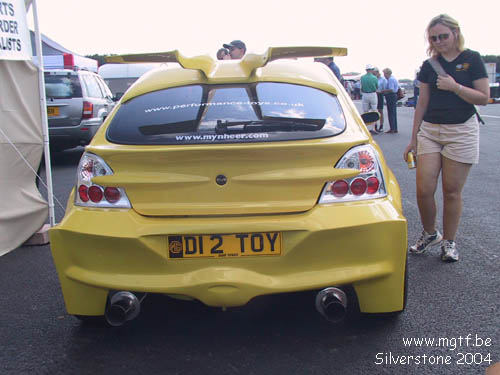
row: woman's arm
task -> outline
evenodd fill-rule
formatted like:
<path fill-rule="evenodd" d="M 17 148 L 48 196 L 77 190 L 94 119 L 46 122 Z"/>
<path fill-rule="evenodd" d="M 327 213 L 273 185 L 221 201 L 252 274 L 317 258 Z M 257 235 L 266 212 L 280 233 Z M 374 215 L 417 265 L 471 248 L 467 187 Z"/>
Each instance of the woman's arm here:
<path fill-rule="evenodd" d="M 489 96 L 489 83 L 487 78 L 483 78 L 473 81 L 473 88 L 466 87 L 456 82 L 451 76 L 447 75 L 448 76 L 438 76 L 437 83 L 437 87 L 442 90 L 445 90 L 453 92 L 465 101 L 471 104 L 478 105 L 484 105 L 488 104 Z"/>

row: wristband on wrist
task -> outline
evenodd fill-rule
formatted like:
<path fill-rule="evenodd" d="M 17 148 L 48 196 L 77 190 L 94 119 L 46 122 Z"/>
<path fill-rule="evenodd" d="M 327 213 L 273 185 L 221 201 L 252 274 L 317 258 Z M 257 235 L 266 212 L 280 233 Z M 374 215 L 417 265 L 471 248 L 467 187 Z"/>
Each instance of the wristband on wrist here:
<path fill-rule="evenodd" d="M 458 84 L 458 88 L 455 92 L 456 95 L 460 95 L 459 94 L 462 88 L 462 85 L 460 84 Z"/>

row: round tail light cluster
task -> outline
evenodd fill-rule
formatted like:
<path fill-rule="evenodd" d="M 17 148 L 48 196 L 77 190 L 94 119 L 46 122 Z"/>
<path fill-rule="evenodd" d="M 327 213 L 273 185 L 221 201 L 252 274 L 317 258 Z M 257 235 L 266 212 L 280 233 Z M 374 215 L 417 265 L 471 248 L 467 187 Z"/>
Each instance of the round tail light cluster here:
<path fill-rule="evenodd" d="M 96 184 L 92 181 L 94 177 L 103 177 L 112 176 L 114 173 L 110 166 L 106 163 L 104 159 L 97 155 L 88 152 L 84 152 L 77 168 L 77 177 L 75 197 L 75 204 L 79 206 L 98 208 L 131 208 L 131 204 L 123 187 L 108 187 Z M 106 182 L 101 182 L 101 184 L 106 184 Z"/>
<path fill-rule="evenodd" d="M 378 192 L 380 184 L 379 178 L 372 176 L 366 179 L 359 177 L 356 178 L 349 183 L 344 180 L 338 180 L 333 183 L 330 188 L 331 193 L 336 197 L 340 198 L 346 196 L 350 192 L 356 196 L 360 196 L 364 194 L 374 194 Z"/>
<path fill-rule="evenodd" d="M 378 157 L 377 152 L 372 145 L 367 144 L 354 147 L 347 151 L 340 159 L 335 166 L 335 169 L 348 169 L 360 171 L 356 175 L 350 174 L 354 177 L 345 177 L 330 181 L 325 184 L 318 202 L 319 204 L 340 203 L 345 202 L 369 200 L 386 197 L 387 193 L 384 181 L 383 170 Z"/>
<path fill-rule="evenodd" d="M 121 197 L 121 194 L 119 189 L 115 187 L 107 187 L 103 189 L 100 185 L 94 185 L 88 186 L 83 184 L 78 187 L 78 193 L 80 198 L 82 202 L 88 202 L 89 200 L 94 203 L 100 203 L 104 200 L 110 203 L 115 203 L 119 201 Z"/>

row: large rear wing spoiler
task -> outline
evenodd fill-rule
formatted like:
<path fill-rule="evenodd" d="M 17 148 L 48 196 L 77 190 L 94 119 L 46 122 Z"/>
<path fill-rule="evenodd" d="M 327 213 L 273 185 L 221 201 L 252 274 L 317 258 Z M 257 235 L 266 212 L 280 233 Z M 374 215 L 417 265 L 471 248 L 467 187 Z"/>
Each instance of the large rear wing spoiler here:
<path fill-rule="evenodd" d="M 300 46 L 298 47 L 269 47 L 267 51 L 263 54 L 246 54 L 239 62 L 242 71 L 248 76 L 252 75 L 257 69 L 263 67 L 269 62 L 281 59 L 289 59 L 313 57 L 340 56 L 347 56 L 347 48 L 331 47 L 312 47 Z M 208 55 L 203 55 L 191 57 L 187 57 L 181 54 L 178 50 L 173 50 L 175 51 L 151 53 L 134 54 L 111 56 L 105 58 L 106 62 L 111 63 L 177 63 L 186 69 L 194 69 L 203 72 L 207 78 L 211 76 L 218 62 Z"/>

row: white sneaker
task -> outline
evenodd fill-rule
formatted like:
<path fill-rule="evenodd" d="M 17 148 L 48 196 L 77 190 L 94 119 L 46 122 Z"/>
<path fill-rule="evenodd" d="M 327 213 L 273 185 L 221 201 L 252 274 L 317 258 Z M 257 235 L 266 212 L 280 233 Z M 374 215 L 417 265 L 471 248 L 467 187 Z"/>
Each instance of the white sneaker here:
<path fill-rule="evenodd" d="M 453 262 L 458 261 L 459 257 L 455 241 L 448 240 L 444 240 L 442 243 L 441 248 L 441 257 L 442 261 L 449 262 Z"/>
<path fill-rule="evenodd" d="M 434 234 L 430 234 L 423 230 L 419 238 L 415 244 L 409 248 L 410 252 L 414 254 L 421 254 L 425 252 L 428 248 L 441 242 L 442 241 L 442 237 L 441 233 L 437 230 Z"/>

